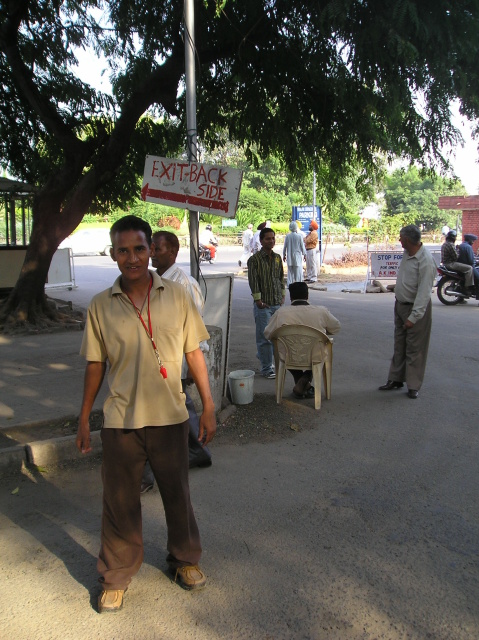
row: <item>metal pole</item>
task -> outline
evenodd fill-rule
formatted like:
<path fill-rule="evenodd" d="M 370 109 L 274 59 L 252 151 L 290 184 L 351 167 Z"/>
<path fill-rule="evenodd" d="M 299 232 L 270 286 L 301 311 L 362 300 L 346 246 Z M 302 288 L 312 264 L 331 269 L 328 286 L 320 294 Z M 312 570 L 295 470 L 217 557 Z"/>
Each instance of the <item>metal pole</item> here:
<path fill-rule="evenodd" d="M 197 140 L 196 117 L 196 92 L 195 69 L 195 47 L 194 24 L 194 0 L 184 0 L 184 14 L 185 66 L 186 100 L 187 144 L 188 162 L 197 162 Z M 199 278 L 199 216 L 197 211 L 192 211 L 188 210 L 189 218 L 190 250 L 190 273 L 198 282 Z"/>
<path fill-rule="evenodd" d="M 322 262 L 322 224 L 319 227 L 319 251 L 318 249 L 319 257 L 316 253 L 316 267 L 317 275 L 319 275 Z M 313 164 L 313 219 L 316 220 L 316 180 L 315 161 Z M 318 256 L 319 258 L 319 266 L 318 263 Z"/>

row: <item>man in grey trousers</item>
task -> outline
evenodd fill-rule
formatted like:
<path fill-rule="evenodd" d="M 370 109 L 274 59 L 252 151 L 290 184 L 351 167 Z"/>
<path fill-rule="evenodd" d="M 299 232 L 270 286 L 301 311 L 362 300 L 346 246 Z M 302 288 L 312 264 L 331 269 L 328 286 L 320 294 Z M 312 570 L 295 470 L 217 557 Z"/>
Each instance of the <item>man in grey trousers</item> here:
<path fill-rule="evenodd" d="M 421 241 L 421 232 L 416 225 L 407 225 L 400 230 L 400 241 L 404 251 L 398 272 L 395 290 L 396 300 L 394 310 L 394 353 L 391 363 L 387 382 L 378 389 L 382 391 L 388 391 L 404 387 L 405 381 L 408 388 L 407 396 L 412 399 L 416 399 L 423 382 L 427 358 L 432 320 L 431 301 L 431 291 L 437 269 L 433 258 Z"/>

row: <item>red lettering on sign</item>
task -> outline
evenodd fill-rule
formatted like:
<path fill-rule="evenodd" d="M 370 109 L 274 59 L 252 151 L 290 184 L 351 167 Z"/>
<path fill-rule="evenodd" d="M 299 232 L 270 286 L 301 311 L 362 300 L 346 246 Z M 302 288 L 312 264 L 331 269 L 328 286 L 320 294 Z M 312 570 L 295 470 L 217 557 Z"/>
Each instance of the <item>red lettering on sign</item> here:
<path fill-rule="evenodd" d="M 180 170 L 180 175 L 179 180 L 182 181 L 183 179 L 183 169 L 189 166 L 189 164 L 187 163 L 182 163 L 184 164 L 179 164 L 177 165 Z M 189 175 L 186 171 L 185 173 L 185 177 L 187 177 Z"/>
<path fill-rule="evenodd" d="M 200 165 L 196 180 L 194 181 L 198 182 L 202 177 L 206 182 L 207 178 L 206 173 L 204 167 L 201 165 Z M 190 176 L 190 180 L 191 182 L 191 178 Z"/>
<path fill-rule="evenodd" d="M 161 163 L 163 170 L 160 176 L 159 175 L 159 179 L 163 178 L 164 175 L 166 175 L 167 179 L 172 180 L 170 179 L 174 179 L 174 171 L 173 174 L 173 178 L 170 177 L 169 171 L 173 165 L 175 164 L 171 163 L 166 167 L 162 160 Z"/>
<path fill-rule="evenodd" d="M 158 162 L 155 160 L 153 163 L 151 176 L 153 177 L 157 177 L 158 173 Z"/>

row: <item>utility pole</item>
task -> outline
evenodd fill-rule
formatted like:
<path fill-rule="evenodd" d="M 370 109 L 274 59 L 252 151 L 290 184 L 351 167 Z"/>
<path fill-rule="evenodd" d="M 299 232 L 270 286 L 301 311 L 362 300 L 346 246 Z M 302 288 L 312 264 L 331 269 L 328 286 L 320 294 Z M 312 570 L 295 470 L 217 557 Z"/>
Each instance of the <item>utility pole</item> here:
<path fill-rule="evenodd" d="M 188 162 L 197 162 L 196 100 L 195 57 L 194 8 L 194 0 L 184 0 L 184 30 L 185 52 L 186 100 L 187 145 Z M 190 274 L 199 282 L 199 216 L 198 211 L 192 211 L 188 210 L 189 220 L 190 248 Z"/>

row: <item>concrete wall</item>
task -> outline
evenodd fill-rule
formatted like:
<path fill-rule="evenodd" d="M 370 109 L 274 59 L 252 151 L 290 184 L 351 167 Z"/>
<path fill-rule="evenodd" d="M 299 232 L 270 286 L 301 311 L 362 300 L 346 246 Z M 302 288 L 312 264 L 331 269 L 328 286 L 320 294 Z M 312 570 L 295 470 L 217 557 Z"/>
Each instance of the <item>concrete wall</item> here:
<path fill-rule="evenodd" d="M 467 210 L 463 211 L 462 218 L 462 230 L 463 234 L 473 234 L 478 236 L 478 240 L 472 246 L 475 254 L 479 248 L 479 209 L 477 210 Z"/>
<path fill-rule="evenodd" d="M 208 342 L 210 348 L 208 353 L 205 353 L 205 359 L 207 367 L 210 385 L 216 410 L 218 412 L 221 408 L 221 402 L 223 394 L 225 372 L 222 366 L 222 329 L 218 327 L 207 325 L 207 329 L 210 335 L 210 339 Z M 194 401 L 197 412 L 202 414 L 202 404 L 196 386 L 193 384 L 188 387 L 188 391 Z"/>

